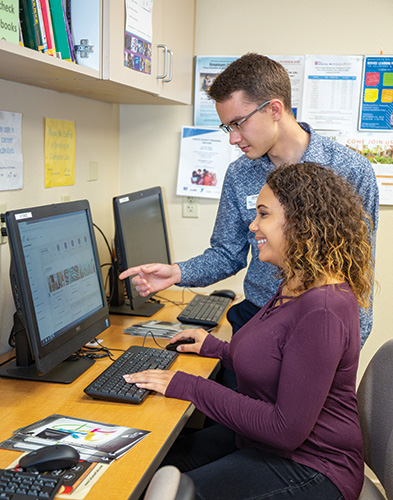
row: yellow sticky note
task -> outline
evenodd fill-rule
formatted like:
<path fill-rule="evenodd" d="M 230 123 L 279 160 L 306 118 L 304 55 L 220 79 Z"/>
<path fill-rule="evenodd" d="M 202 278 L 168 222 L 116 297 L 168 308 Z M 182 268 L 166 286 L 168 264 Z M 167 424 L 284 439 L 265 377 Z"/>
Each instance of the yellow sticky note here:
<path fill-rule="evenodd" d="M 67 186 L 75 184 L 75 123 L 70 121 L 51 119 L 45 118 L 45 187 Z"/>
<path fill-rule="evenodd" d="M 382 91 L 381 98 L 381 102 L 388 103 L 389 103 L 393 102 L 393 89 L 383 89 Z"/>
<path fill-rule="evenodd" d="M 367 102 L 376 102 L 378 98 L 378 89 L 365 89 L 364 101 Z"/>

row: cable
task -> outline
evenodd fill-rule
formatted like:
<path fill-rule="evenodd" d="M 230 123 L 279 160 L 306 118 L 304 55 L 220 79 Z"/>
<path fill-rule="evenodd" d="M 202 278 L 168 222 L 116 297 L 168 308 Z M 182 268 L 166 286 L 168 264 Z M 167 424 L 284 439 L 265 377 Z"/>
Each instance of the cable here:
<path fill-rule="evenodd" d="M 108 241 L 105 235 L 101 229 L 94 223 L 93 222 L 93 226 L 100 232 L 103 237 L 109 251 L 109 255 L 110 253 L 112 264 L 114 259 L 112 251 Z"/>
<path fill-rule="evenodd" d="M 158 343 L 155 336 L 152 331 L 147 331 L 145 335 L 143 337 L 142 347 L 146 346 L 145 345 L 145 342 L 148 335 L 151 335 L 154 342 L 160 349 L 165 350 L 166 348 L 166 346 L 163 346 Z"/>
<path fill-rule="evenodd" d="M 169 299 L 166 297 L 156 294 L 153 296 L 157 297 L 165 302 L 167 302 L 180 307 L 185 305 L 189 302 L 186 302 L 184 297 L 185 291 L 189 291 L 195 295 L 199 295 L 199 294 L 195 292 L 188 287 L 183 287 L 182 290 L 182 297 L 181 301 L 177 301 Z"/>
<path fill-rule="evenodd" d="M 111 262 L 111 263 L 101 265 L 102 268 L 106 265 L 110 265 L 111 266 L 107 274 L 107 279 L 110 278 L 110 273 L 111 271 L 112 279 L 112 288 L 109 281 L 109 288 L 110 292 L 109 294 L 108 303 L 111 303 L 113 296 L 117 280 L 115 265 L 115 259 L 112 250 L 106 237 L 102 230 L 94 223 L 93 222 L 93 226 L 99 231 L 103 238 L 109 251 Z M 107 281 L 106 280 L 105 286 L 107 285 Z"/>
<path fill-rule="evenodd" d="M 16 359 L 16 356 L 12 356 L 12 357 L 1 363 L 0 362 L 0 367 L 5 365 L 9 363 L 11 361 Z"/>

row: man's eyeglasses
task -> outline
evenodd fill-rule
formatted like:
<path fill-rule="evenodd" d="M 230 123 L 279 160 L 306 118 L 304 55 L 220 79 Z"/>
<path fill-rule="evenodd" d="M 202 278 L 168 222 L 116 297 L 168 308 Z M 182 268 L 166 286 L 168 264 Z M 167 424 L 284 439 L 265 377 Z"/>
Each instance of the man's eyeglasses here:
<path fill-rule="evenodd" d="M 241 130 L 241 125 L 253 115 L 258 111 L 271 102 L 270 100 L 264 103 L 258 107 L 253 111 L 243 118 L 235 122 L 232 122 L 228 125 L 220 123 L 219 128 L 228 134 L 234 131 L 234 128 L 238 129 L 236 130 Z"/>

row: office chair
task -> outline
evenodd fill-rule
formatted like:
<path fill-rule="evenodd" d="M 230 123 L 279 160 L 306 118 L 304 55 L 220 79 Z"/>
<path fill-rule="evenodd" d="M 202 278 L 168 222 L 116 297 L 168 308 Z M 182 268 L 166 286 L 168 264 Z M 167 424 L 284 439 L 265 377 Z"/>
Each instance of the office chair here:
<path fill-rule="evenodd" d="M 359 385 L 357 393 L 358 401 L 358 408 L 363 438 L 365 462 L 375 474 L 383 487 L 387 500 L 393 500 L 393 338 L 384 344 L 375 354 L 369 363 Z M 366 476 L 359 500 L 386 500 L 380 491 L 370 479 Z"/>
<path fill-rule="evenodd" d="M 144 500 L 194 500 L 194 485 L 192 480 L 188 475 L 181 473 L 175 466 L 168 465 L 157 470 L 152 479 L 145 493 Z"/>

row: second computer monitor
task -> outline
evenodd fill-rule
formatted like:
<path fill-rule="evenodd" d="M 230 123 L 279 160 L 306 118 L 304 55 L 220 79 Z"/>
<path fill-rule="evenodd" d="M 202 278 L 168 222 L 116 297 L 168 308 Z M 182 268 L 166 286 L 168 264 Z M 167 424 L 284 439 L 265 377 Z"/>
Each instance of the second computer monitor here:
<path fill-rule="evenodd" d="M 169 243 L 163 204 L 162 192 L 159 186 L 115 197 L 113 201 L 113 205 L 115 224 L 115 247 L 118 266 L 120 272 L 137 265 L 152 263 L 171 263 Z M 110 313 L 150 316 L 162 307 L 161 303 L 151 301 L 152 294 L 146 297 L 141 297 L 135 289 L 130 279 L 125 279 L 125 286 L 129 302 L 122 305 L 111 302 Z"/>

